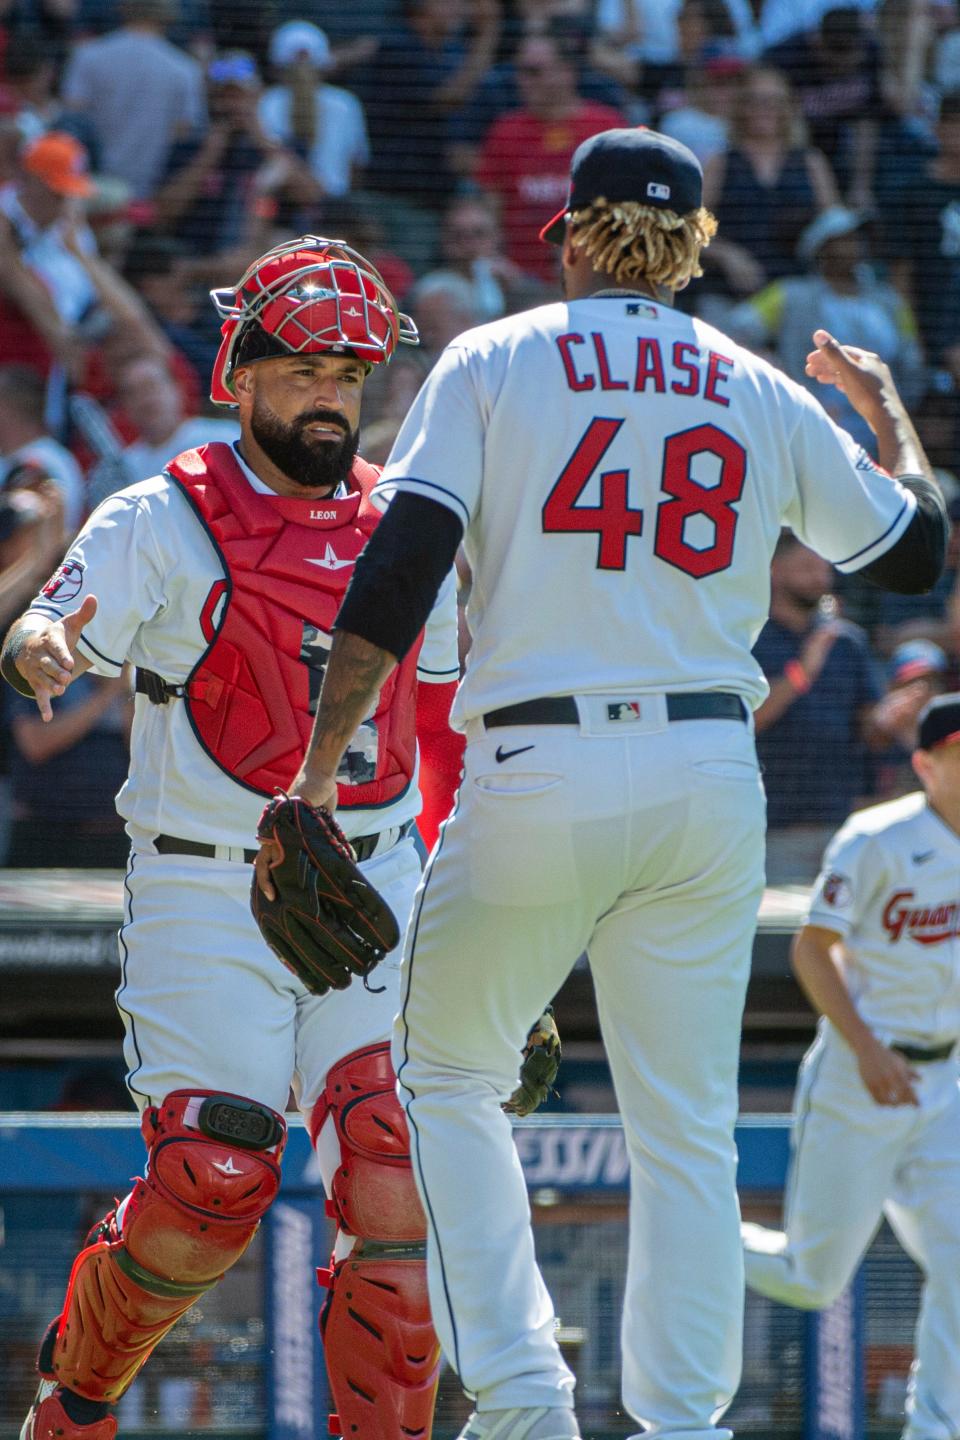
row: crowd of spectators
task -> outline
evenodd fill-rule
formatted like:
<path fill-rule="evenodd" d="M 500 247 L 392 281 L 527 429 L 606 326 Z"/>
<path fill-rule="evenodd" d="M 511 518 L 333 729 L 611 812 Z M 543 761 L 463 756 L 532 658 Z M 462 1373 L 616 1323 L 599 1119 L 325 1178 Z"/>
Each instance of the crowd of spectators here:
<path fill-rule="evenodd" d="M 233 422 L 204 399 L 219 335 L 206 290 L 231 283 L 266 246 L 304 231 L 341 236 L 371 257 L 420 328 L 424 344 L 369 381 L 362 451 L 383 461 L 406 409 L 445 343 L 464 329 L 556 296 L 556 257 L 536 233 L 565 200 L 569 156 L 584 137 L 613 125 L 651 124 L 691 145 L 705 167 L 705 200 L 720 222 L 703 277 L 679 301 L 803 382 L 810 333 L 817 324 L 886 358 L 938 469 L 960 534 L 960 0 L 538 0 L 289 0 L 0 0 L 0 623 L 22 608 L 90 509 L 112 490 L 154 473 L 168 456 L 204 439 L 234 437 Z M 770 798 L 772 880 L 811 879 L 822 842 L 851 806 L 910 787 L 908 757 L 922 700 L 957 681 L 960 658 L 959 537 L 942 583 L 930 597 L 886 597 L 840 577 L 786 534 L 772 563 L 772 616 L 756 647 L 772 689 L 756 721 Z M 90 679 L 69 693 L 56 727 L 38 727 L 29 709 L 5 692 L 0 761 L 0 863 L 114 861 L 123 844 L 102 801 L 121 772 L 130 689 Z M 869 451 L 873 439 L 840 394 L 817 396 Z"/>

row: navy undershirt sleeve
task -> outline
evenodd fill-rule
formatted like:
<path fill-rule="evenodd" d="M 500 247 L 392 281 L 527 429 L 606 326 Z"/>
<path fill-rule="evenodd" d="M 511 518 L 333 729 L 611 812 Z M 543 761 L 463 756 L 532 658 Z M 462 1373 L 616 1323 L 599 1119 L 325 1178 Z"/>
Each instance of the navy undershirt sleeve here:
<path fill-rule="evenodd" d="M 885 553 L 856 573 L 888 591 L 903 594 L 921 594 L 932 589 L 943 571 L 949 528 L 944 502 L 939 487 L 926 478 L 898 476 L 899 483 L 914 494 L 917 503 L 915 513 L 905 531 Z"/>
<path fill-rule="evenodd" d="M 461 520 L 445 505 L 417 494 L 400 492 L 395 496 L 360 557 L 337 617 L 335 628 L 353 633 L 401 660 L 414 643 L 432 609 L 443 580 L 452 567 L 463 532 Z"/>

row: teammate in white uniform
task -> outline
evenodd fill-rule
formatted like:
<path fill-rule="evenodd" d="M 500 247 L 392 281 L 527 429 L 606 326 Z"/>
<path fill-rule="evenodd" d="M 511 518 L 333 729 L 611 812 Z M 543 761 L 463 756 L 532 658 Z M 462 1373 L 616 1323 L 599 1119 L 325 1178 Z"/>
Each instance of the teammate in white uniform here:
<path fill-rule="evenodd" d="M 369 498 L 378 473 L 355 457 L 362 385 L 370 365 L 389 361 L 398 339 L 416 340 L 374 268 L 340 243 L 307 236 L 256 261 L 235 290 L 215 293 L 225 323 L 212 398 L 238 406 L 242 439 L 183 453 L 162 474 L 113 495 L 94 512 L 52 580 L 6 638 L 3 673 L 50 715 L 51 700 L 85 669 L 115 676 L 127 660 L 139 668 L 129 777 L 117 800 L 131 837 L 119 992 L 130 1092 L 141 1110 L 149 1157 L 145 1180 L 96 1228 L 74 1267 L 64 1307 L 41 1347 L 39 1396 L 24 1425 L 22 1440 L 111 1440 L 117 1425 L 107 1406 L 120 1398 L 169 1326 L 241 1255 L 276 1193 L 290 1086 L 311 1130 L 340 1227 L 323 1324 L 331 1386 L 345 1432 L 387 1440 L 429 1435 L 439 1358 L 426 1297 L 423 1220 L 410 1172 L 406 1132 L 390 1066 L 388 1036 L 398 1005 L 399 952 L 386 959 L 373 986 L 313 997 L 269 952 L 250 914 L 249 895 L 258 816 L 274 786 L 289 784 L 304 751 L 335 614 L 356 556 L 380 515 Z M 458 672 L 455 595 L 451 576 L 429 618 L 420 651 L 406 673 L 370 706 L 371 719 L 341 769 L 341 821 L 373 881 L 400 917 L 408 913 L 421 870 L 410 828 L 419 808 L 414 720 L 435 792 L 451 803 L 459 767 L 458 741 L 446 722 Z M 349 1308 L 338 1280 L 350 1252 L 354 1298 Z"/>
<path fill-rule="evenodd" d="M 940 571 L 945 540 L 944 508 L 885 368 L 874 357 L 854 358 L 826 336 L 816 363 L 874 423 L 886 471 L 879 470 L 826 416 L 813 397 L 716 330 L 671 309 L 672 294 L 692 276 L 715 222 L 701 207 L 701 170 L 691 151 L 653 131 L 608 130 L 582 144 L 573 160 L 570 206 L 544 232 L 561 243 L 565 300 L 470 331 L 449 344 L 407 416 L 378 488 L 393 499 L 354 576 L 338 620 L 314 735 L 297 785 L 310 800 L 332 799 L 339 752 L 428 607 L 461 537 L 473 576 L 468 618 L 474 642 L 453 712 L 467 736 L 464 783 L 425 875 L 405 951 L 404 1002 L 393 1045 L 429 1227 L 428 1266 L 433 1317 L 444 1348 L 478 1407 L 464 1435 L 501 1440 L 556 1440 L 577 1435 L 572 1378 L 556 1344 L 553 1310 L 535 1262 L 527 1197 L 508 1122 L 500 1112 L 527 1017 L 556 993 L 581 951 L 588 950 L 631 1162 L 630 1248 L 623 1335 L 625 1407 L 652 1433 L 707 1437 L 738 1384 L 743 1280 L 733 1138 L 740 1022 L 763 872 L 764 804 L 749 715 L 767 688 L 749 650 L 768 612 L 768 564 L 783 523 L 846 571 L 864 570 L 903 590 L 928 588 Z M 470 1032 L 453 1036 L 449 1016 L 469 1016 Z"/>
<path fill-rule="evenodd" d="M 925 1274 L 907 1406 L 906 1440 L 952 1440 L 960 1430 L 960 1122 L 957 1043 L 960 1036 L 960 971 L 958 965 L 960 830 L 960 693 L 934 698 L 922 714 L 913 766 L 925 790 L 852 815 L 832 840 L 812 896 L 809 917 L 794 942 L 792 961 L 798 978 L 823 1019 L 798 1075 L 792 1155 L 782 1231 L 743 1224 L 747 1284 L 764 1295 L 796 1307 L 828 1306 L 847 1285 L 885 1214 L 904 1247 Z"/>

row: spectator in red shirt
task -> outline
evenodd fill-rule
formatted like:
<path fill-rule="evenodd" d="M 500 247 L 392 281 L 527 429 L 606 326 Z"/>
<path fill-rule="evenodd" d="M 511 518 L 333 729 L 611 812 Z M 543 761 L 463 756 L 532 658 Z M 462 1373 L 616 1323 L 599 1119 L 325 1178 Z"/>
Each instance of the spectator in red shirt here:
<path fill-rule="evenodd" d="M 481 187 L 500 203 L 506 255 L 528 273 L 549 282 L 556 279 L 556 260 L 538 240 L 539 231 L 562 206 L 567 195 L 569 163 L 574 150 L 591 135 L 626 123 L 619 111 L 607 105 L 584 100 L 578 92 L 578 57 L 576 44 L 567 33 L 548 32 L 525 37 L 520 43 L 514 64 L 523 108 L 507 113 L 494 122 L 483 140 L 476 178 Z"/>

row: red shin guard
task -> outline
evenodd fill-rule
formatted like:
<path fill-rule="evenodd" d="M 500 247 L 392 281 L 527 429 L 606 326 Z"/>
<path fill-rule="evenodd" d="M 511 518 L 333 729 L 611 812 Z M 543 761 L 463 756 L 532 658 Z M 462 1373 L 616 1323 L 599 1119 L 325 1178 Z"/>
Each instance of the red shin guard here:
<path fill-rule="evenodd" d="M 365 1440 L 430 1440 L 439 1371 L 439 1349 L 431 1319 L 426 1281 L 424 1247 L 408 1243 L 392 1247 L 371 1242 L 359 1242 L 356 1251 L 330 1271 L 318 1271 L 318 1279 L 331 1290 L 321 1316 L 326 1364 L 337 1412 L 336 1433 Z"/>
<path fill-rule="evenodd" d="M 52 1374 L 64 1385 L 87 1399 L 113 1402 L 121 1397 L 161 1338 L 181 1316 L 242 1255 L 277 1192 L 286 1130 L 282 1117 L 263 1106 L 232 1096 L 179 1090 L 143 1113 L 142 1127 L 149 1151 L 148 1177 L 137 1180 L 118 1225 L 116 1212 L 108 1216 L 74 1264 L 53 1350 Z"/>
<path fill-rule="evenodd" d="M 406 1119 L 395 1093 L 395 1078 L 386 1043 L 349 1054 L 330 1071 L 325 1092 L 313 1113 L 312 1133 L 315 1143 L 327 1115 L 333 1116 L 342 1156 L 333 1184 L 332 1208 L 342 1231 L 358 1237 L 352 1254 L 329 1270 L 317 1272 L 319 1280 L 330 1290 L 321 1318 L 328 1375 L 337 1410 L 336 1427 L 344 1436 L 368 1440 L 430 1440 L 439 1368 L 439 1348 L 430 1318 L 425 1261 L 426 1224 L 413 1179 Z"/>

